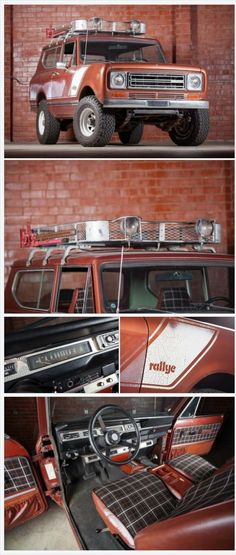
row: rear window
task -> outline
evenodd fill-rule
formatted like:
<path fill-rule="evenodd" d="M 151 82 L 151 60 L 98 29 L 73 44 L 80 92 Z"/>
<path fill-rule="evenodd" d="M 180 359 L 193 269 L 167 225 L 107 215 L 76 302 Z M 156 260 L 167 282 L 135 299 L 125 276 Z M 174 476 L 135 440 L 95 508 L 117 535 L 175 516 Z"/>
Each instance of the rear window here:
<path fill-rule="evenodd" d="M 54 270 L 28 270 L 26 271 L 19 271 L 16 275 L 13 286 L 13 295 L 18 305 L 24 308 L 49 311 L 54 277 Z"/>

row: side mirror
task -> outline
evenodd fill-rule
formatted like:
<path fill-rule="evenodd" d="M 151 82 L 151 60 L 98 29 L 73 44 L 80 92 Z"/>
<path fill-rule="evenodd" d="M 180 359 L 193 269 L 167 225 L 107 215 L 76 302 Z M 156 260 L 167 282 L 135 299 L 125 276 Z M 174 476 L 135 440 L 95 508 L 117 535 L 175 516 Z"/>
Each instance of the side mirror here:
<path fill-rule="evenodd" d="M 62 62 L 57 62 L 56 64 L 56 68 L 59 69 L 67 69 L 66 63 Z"/>

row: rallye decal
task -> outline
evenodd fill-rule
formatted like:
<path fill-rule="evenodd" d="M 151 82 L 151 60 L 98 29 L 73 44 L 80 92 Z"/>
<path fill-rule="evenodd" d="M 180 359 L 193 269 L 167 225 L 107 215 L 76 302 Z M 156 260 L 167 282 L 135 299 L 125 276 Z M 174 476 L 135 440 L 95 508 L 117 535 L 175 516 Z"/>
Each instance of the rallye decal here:
<path fill-rule="evenodd" d="M 211 347 L 215 341 L 217 336 L 217 331 L 204 327 L 193 325 L 181 321 L 176 323 L 169 322 L 161 333 L 154 332 L 149 339 L 143 377 L 143 387 L 155 386 L 159 389 L 164 389 L 174 387 L 189 373 Z"/>

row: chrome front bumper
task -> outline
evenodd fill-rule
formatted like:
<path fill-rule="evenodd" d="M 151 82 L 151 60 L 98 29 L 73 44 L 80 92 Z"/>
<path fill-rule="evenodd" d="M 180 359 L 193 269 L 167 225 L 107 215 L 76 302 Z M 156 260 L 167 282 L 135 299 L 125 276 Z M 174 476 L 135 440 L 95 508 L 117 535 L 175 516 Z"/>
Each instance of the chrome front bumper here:
<path fill-rule="evenodd" d="M 102 107 L 106 109 L 110 108 L 131 109 L 145 109 L 156 110 L 167 109 L 180 110 L 203 109 L 209 109 L 209 102 L 202 100 L 197 101 L 183 100 L 162 100 L 154 99 L 156 100 L 134 99 L 123 99 L 105 99 Z"/>

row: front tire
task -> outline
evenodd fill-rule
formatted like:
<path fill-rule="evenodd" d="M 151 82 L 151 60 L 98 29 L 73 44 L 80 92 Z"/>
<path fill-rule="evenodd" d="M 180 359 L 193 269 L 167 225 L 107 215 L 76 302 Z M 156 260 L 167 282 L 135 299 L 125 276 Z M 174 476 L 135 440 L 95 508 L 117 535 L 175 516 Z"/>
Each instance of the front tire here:
<path fill-rule="evenodd" d="M 106 145 L 110 142 L 115 129 L 115 118 L 114 114 L 104 111 L 101 104 L 95 96 L 86 96 L 79 103 L 73 119 L 73 128 L 77 140 L 83 147 L 101 147 Z"/>
<path fill-rule="evenodd" d="M 197 146 L 202 144 L 207 138 L 209 130 L 209 114 L 208 110 L 195 109 L 185 113 L 183 118 L 169 132 L 169 136 L 174 143 L 179 146 Z"/>
<path fill-rule="evenodd" d="M 135 145 L 139 144 L 142 138 L 143 132 L 143 122 L 139 122 L 134 128 L 130 130 L 126 130 L 124 129 L 118 132 L 119 137 L 121 142 L 125 145 Z"/>
<path fill-rule="evenodd" d="M 39 104 L 37 113 L 36 124 L 36 130 L 38 139 L 41 144 L 56 144 L 58 140 L 60 132 L 60 123 L 56 119 L 50 112 L 48 108 L 47 101 L 43 99 Z"/>

